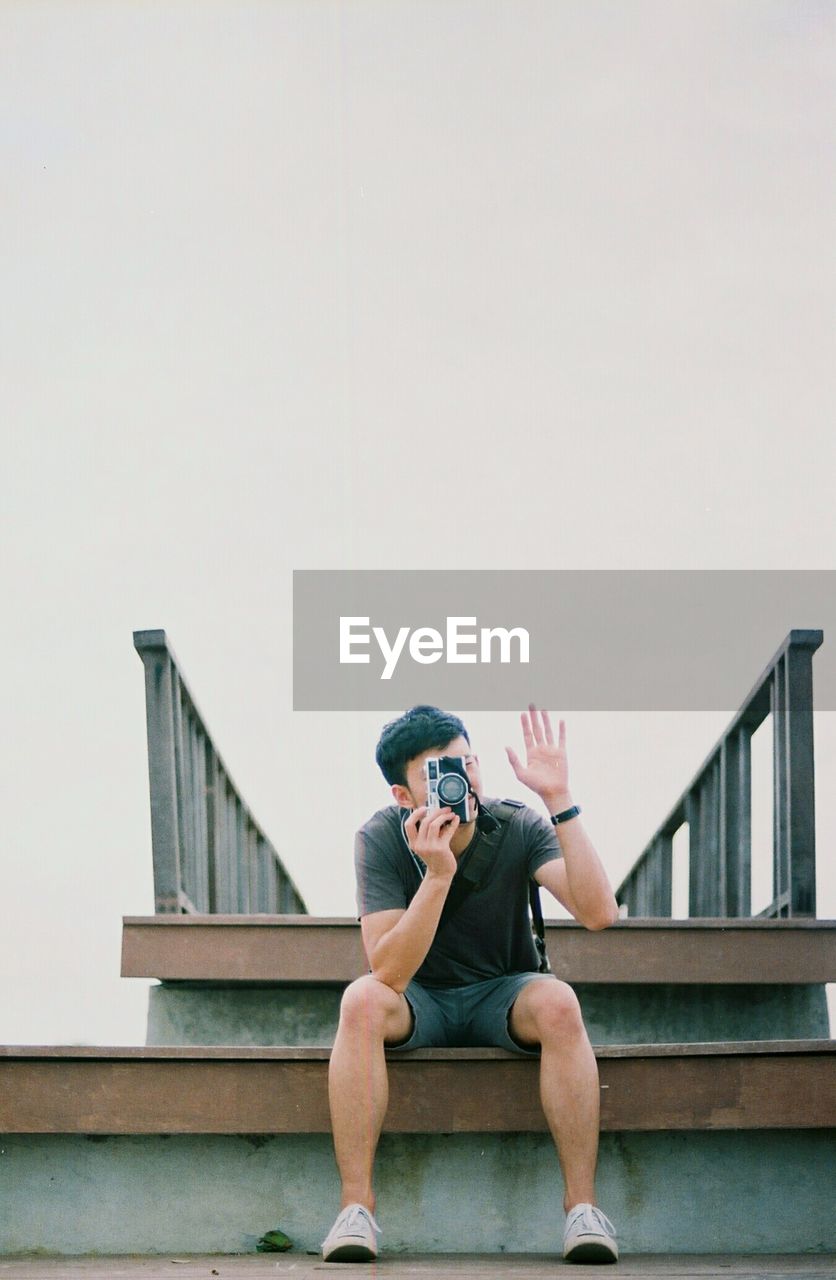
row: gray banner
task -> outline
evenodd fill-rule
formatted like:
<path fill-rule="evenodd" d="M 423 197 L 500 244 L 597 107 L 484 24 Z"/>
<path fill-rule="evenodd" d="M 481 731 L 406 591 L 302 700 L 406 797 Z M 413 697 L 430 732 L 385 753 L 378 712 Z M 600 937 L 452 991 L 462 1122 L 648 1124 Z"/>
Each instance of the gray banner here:
<path fill-rule="evenodd" d="M 423 702 L 464 710 L 519 710 L 530 701 L 554 710 L 736 710 L 792 629 L 823 630 L 825 641 L 813 659 L 815 707 L 821 710 L 836 710 L 836 650 L 828 648 L 827 635 L 836 633 L 836 571 L 356 571 L 302 570 L 293 572 L 294 710 L 398 710 Z"/>

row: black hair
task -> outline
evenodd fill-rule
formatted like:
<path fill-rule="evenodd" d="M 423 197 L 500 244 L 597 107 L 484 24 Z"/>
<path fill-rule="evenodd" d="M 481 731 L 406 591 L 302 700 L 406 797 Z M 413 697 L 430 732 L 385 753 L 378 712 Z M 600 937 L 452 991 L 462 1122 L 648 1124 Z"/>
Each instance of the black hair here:
<path fill-rule="evenodd" d="M 418 705 L 410 709 L 398 718 L 386 724 L 381 732 L 375 754 L 376 761 L 388 784 L 406 785 L 406 766 L 409 761 L 431 748 L 442 748 L 458 736 L 463 736 L 470 746 L 469 736 L 462 721 L 454 715 L 431 705 Z"/>

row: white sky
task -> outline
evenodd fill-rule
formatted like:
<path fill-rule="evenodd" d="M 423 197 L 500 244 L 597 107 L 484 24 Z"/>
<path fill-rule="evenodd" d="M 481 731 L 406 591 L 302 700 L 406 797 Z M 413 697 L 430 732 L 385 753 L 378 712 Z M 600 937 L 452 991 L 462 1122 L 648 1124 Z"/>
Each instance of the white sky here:
<path fill-rule="evenodd" d="M 822 2 L 397 2 L 5 3 L 0 9 L 0 404 L 4 441 L 2 892 L 0 1040 L 7 1043 L 143 1043 L 147 982 L 118 978 L 122 915 L 153 912 L 142 667 L 132 648 L 132 629 L 165 627 L 231 772 L 317 914 L 353 914 L 352 831 L 388 795 L 371 758 L 382 717 L 291 712 L 291 571 L 302 568 L 834 568 L 834 140 L 836 9 Z M 568 716 L 572 785 L 615 886 L 725 725 L 727 715 Z M 836 917 L 835 716 L 816 717 L 819 811 L 819 915 Z M 517 740 L 514 716 L 468 715 L 489 792 L 519 794 L 501 746 Z M 755 883 L 768 877 L 768 851 L 760 845 Z M 783 637 L 764 636 L 764 663 Z"/>

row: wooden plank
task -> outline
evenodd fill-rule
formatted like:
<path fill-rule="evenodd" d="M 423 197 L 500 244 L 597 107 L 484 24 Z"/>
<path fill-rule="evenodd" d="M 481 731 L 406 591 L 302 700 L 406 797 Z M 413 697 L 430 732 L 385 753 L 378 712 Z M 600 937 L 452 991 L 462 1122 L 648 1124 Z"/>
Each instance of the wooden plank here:
<path fill-rule="evenodd" d="M 322 917 L 297 913 L 260 914 L 248 917 L 237 913 L 203 914 L 193 918 L 150 916 L 123 916 L 123 922 L 140 923 L 167 928 L 187 928 L 210 927 L 216 924 L 272 927 L 278 924 L 292 928 L 309 928 L 312 924 L 356 928 L 357 922 L 354 916 Z M 719 927 L 741 929 L 790 929 L 806 930 L 836 929 L 836 919 L 799 917 L 790 921 L 775 921 L 752 917 L 739 918 L 722 916 L 690 918 L 649 917 L 619 921 L 618 927 L 665 930 L 673 928 L 687 930 L 713 930 Z M 583 928 L 573 919 L 563 918 L 545 922 L 556 927 Z"/>
<path fill-rule="evenodd" d="M 313 925 L 303 931 L 276 925 L 268 931 L 256 924 L 247 927 L 219 924 L 191 933 L 162 933 L 150 923 L 124 926 L 122 976 L 147 976 L 168 979 L 195 980 L 347 983 L 367 971 L 359 927 L 355 925 L 347 929 Z"/>
<path fill-rule="evenodd" d="M 75 1045 L 0 1045 L 0 1059 L 56 1059 L 145 1060 L 294 1060 L 305 1061 L 328 1060 L 331 1050 L 324 1046 L 150 1045 L 123 1046 Z M 681 1043 L 611 1044 L 594 1046 L 598 1058 L 697 1056 L 729 1056 L 753 1054 L 836 1054 L 836 1039 L 820 1038 L 738 1041 L 698 1041 Z M 392 1056 L 411 1061 L 450 1060 L 519 1060 L 519 1055 L 503 1049 L 491 1047 L 441 1047 L 415 1050 L 406 1055 L 392 1049 Z"/>
<path fill-rule="evenodd" d="M 168 1252 L 158 1255 L 6 1256 L 1 1273 L 17 1280 L 146 1280 L 201 1280 L 216 1274 L 230 1280 L 240 1277 L 270 1276 L 293 1272 L 293 1280 L 322 1280 L 322 1274 L 340 1264 L 323 1264 L 318 1252 L 309 1255 L 296 1248 L 278 1263 L 276 1254 L 189 1254 Z M 734 1280 L 808 1280 L 812 1277 L 834 1278 L 833 1254 L 641 1254 L 620 1252 L 616 1275 L 643 1280 Z M 382 1263 L 352 1264 L 348 1274 L 368 1280 L 381 1274 L 431 1280 L 518 1280 L 556 1280 L 556 1253 L 409 1254 L 384 1254 Z"/>
<path fill-rule="evenodd" d="M 589 931 L 574 921 L 548 922 L 545 929 L 552 970 L 562 980 L 580 983 L 788 984 L 836 981 L 836 921 L 737 919 L 682 921 L 623 920 L 603 931 Z M 358 923 L 349 919 L 266 916 L 124 917 L 121 976 L 210 982 L 347 983 L 367 970 Z"/>
<path fill-rule="evenodd" d="M 327 1095 L 327 1050 L 190 1050 L 170 1053 L 97 1049 L 92 1053 L 44 1052 L 13 1045 L 0 1053 L 0 1131 L 11 1133 L 289 1133 L 330 1131 Z M 833 1041 L 807 1042 L 773 1050 L 767 1041 L 725 1052 L 722 1045 L 680 1047 L 680 1052 L 655 1053 L 642 1046 L 622 1046 L 620 1055 L 597 1049 L 601 1094 L 601 1129 L 609 1131 L 836 1128 L 836 1046 Z M 547 1128 L 538 1098 L 538 1061 L 494 1050 L 433 1050 L 411 1055 L 389 1055 L 390 1100 L 384 1128 L 388 1132 L 544 1132 Z"/>

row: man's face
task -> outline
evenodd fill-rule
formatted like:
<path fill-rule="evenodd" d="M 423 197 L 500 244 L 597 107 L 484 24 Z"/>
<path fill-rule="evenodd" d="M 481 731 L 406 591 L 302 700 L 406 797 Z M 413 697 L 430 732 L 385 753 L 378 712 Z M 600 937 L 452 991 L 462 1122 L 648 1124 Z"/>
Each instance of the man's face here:
<path fill-rule="evenodd" d="M 465 737 L 460 735 L 445 745 L 437 748 L 431 748 L 409 761 L 406 768 L 406 787 L 395 785 L 391 788 L 395 799 L 402 807 L 415 808 L 426 805 L 427 793 L 427 785 L 423 770 L 424 763 L 428 757 L 450 756 L 464 757 L 467 775 L 471 786 L 480 798 L 482 794 L 482 784 L 478 758 L 472 751 Z M 476 805 L 473 795 L 468 795 L 468 822 L 476 818 Z"/>

